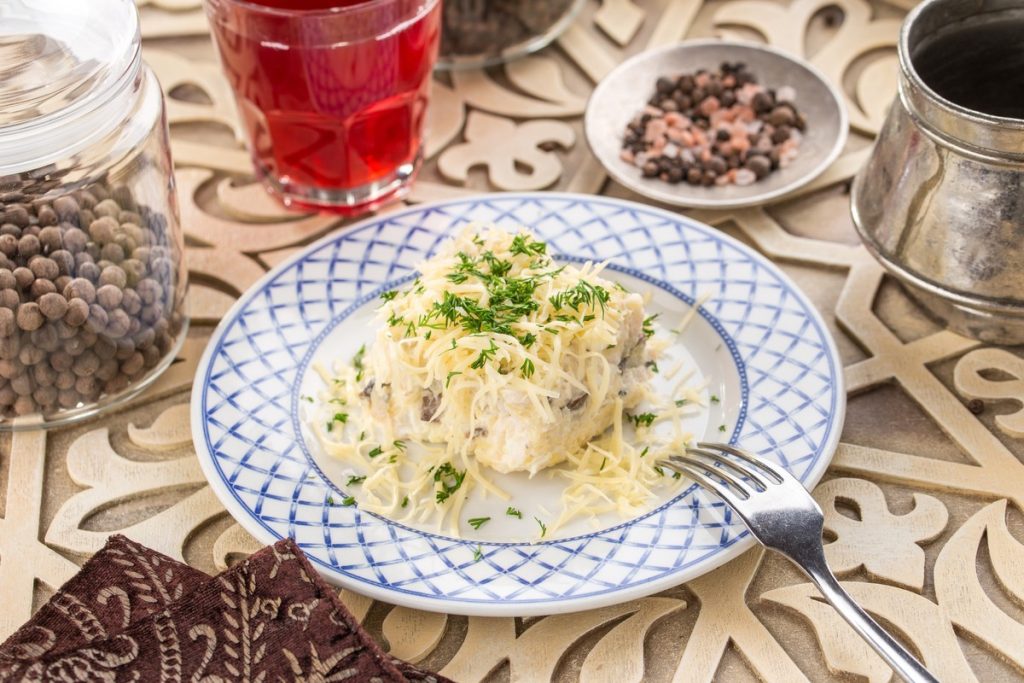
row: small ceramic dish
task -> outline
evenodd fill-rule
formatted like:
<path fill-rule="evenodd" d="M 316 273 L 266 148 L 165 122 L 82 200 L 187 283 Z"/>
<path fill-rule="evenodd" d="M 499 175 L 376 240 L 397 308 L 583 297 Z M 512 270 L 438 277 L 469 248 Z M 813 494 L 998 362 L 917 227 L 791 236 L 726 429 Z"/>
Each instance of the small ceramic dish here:
<path fill-rule="evenodd" d="M 711 39 L 688 41 L 637 55 L 623 63 L 599 83 L 588 103 L 585 119 L 585 131 L 589 147 L 613 179 L 625 187 L 647 198 L 670 205 L 696 208 L 727 209 L 767 203 L 778 199 L 805 185 L 821 174 L 840 154 L 848 135 L 848 117 L 841 94 L 817 69 L 805 61 L 772 48 L 760 44 Z M 722 62 L 743 62 L 758 78 L 761 84 L 774 89 L 789 86 L 796 90 L 796 107 L 808 118 L 799 153 L 791 164 L 750 185 L 694 186 L 684 182 L 673 185 L 656 178 L 644 178 L 640 169 L 620 158 L 623 138 L 628 124 L 644 107 L 653 93 L 657 78 L 705 69 L 716 72 Z"/>

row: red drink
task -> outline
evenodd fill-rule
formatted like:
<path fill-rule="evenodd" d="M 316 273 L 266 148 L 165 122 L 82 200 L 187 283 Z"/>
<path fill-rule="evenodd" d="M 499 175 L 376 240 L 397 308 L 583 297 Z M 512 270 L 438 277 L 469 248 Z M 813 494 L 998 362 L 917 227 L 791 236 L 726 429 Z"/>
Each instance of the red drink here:
<path fill-rule="evenodd" d="M 432 70 L 437 54 L 440 32 L 440 0 L 206 0 L 221 59 L 250 138 L 250 147 L 258 175 L 286 204 L 330 209 L 349 214 L 366 211 L 405 192 L 420 163 L 421 138 Z"/>

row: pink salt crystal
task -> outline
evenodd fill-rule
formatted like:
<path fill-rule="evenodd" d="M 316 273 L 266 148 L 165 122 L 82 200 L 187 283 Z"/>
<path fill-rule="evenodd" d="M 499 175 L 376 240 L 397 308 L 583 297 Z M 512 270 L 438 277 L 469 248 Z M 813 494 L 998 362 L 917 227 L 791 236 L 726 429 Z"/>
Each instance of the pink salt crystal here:
<path fill-rule="evenodd" d="M 723 186 L 729 184 L 730 180 L 727 173 L 719 176 L 715 180 L 715 186 Z"/>
<path fill-rule="evenodd" d="M 730 89 L 734 87 L 736 83 L 735 77 L 731 74 L 726 76 L 722 79 L 722 84 L 724 88 Z"/>
<path fill-rule="evenodd" d="M 695 144 L 695 140 L 694 131 L 682 131 L 681 136 L 682 142 L 685 147 L 693 147 Z"/>
<path fill-rule="evenodd" d="M 755 94 L 761 90 L 754 84 L 747 83 L 736 91 L 735 93 L 737 101 L 742 105 L 750 105 Z"/>
<path fill-rule="evenodd" d="M 641 152 L 636 154 L 635 159 L 635 166 L 641 167 L 646 164 L 650 156 L 645 152 Z"/>
<path fill-rule="evenodd" d="M 627 148 L 621 150 L 620 155 L 620 159 L 627 163 L 633 164 L 635 160 L 633 151 Z"/>
<path fill-rule="evenodd" d="M 699 154 L 701 161 L 706 162 L 710 161 L 712 155 L 709 147 L 701 147 Z"/>
<path fill-rule="evenodd" d="M 697 128 L 692 131 L 694 138 L 695 144 L 701 146 L 708 145 L 708 140 L 706 134 L 703 130 Z"/>
<path fill-rule="evenodd" d="M 642 113 L 648 114 L 653 117 L 661 117 L 664 113 L 662 109 L 650 105 L 646 105 Z"/>
<path fill-rule="evenodd" d="M 718 146 L 719 154 L 724 157 L 728 157 L 731 156 L 734 150 L 731 142 L 721 142 Z"/>
<path fill-rule="evenodd" d="M 738 186 L 746 186 L 750 185 L 756 181 L 756 174 L 752 171 L 745 168 L 735 170 L 734 182 Z"/>
<path fill-rule="evenodd" d="M 663 150 L 667 143 L 667 140 L 663 135 L 653 142 L 649 151 L 650 151 L 652 155 L 657 156 L 661 155 Z"/>
<path fill-rule="evenodd" d="M 730 139 L 729 143 L 732 147 L 734 153 L 742 154 L 750 149 L 750 143 L 746 135 L 735 135 Z"/>
<path fill-rule="evenodd" d="M 755 113 L 753 109 L 748 106 L 743 106 L 738 112 L 737 116 L 737 120 L 746 123 L 752 122 L 757 118 Z"/>
<path fill-rule="evenodd" d="M 720 108 L 720 102 L 715 96 L 710 96 L 703 100 L 700 105 L 700 112 L 706 116 L 709 116 Z"/>
<path fill-rule="evenodd" d="M 668 139 L 675 143 L 681 144 L 685 144 L 684 136 L 689 135 L 686 131 L 676 128 L 671 128 L 667 131 L 666 135 Z"/>
<path fill-rule="evenodd" d="M 796 97 L 796 90 L 791 86 L 782 86 L 776 90 L 776 101 L 781 102 L 793 102 Z"/>
<path fill-rule="evenodd" d="M 695 78 L 695 82 L 697 86 L 703 88 L 707 86 L 710 80 L 709 74 L 705 73 L 703 74 L 698 74 Z"/>
<path fill-rule="evenodd" d="M 654 118 L 649 121 L 645 129 L 644 140 L 647 142 L 654 142 L 659 139 L 663 138 L 668 128 L 668 126 L 664 119 L 658 118 Z"/>
<path fill-rule="evenodd" d="M 684 127 L 684 122 L 688 122 L 679 112 L 670 112 L 665 115 L 664 120 L 669 127 Z"/>
<path fill-rule="evenodd" d="M 679 154 L 679 147 L 673 143 L 669 143 L 664 145 L 662 151 L 662 155 L 668 158 L 676 158 Z"/>
<path fill-rule="evenodd" d="M 763 128 L 763 122 L 759 119 L 750 122 L 746 124 L 746 129 L 748 133 L 758 134 Z"/>

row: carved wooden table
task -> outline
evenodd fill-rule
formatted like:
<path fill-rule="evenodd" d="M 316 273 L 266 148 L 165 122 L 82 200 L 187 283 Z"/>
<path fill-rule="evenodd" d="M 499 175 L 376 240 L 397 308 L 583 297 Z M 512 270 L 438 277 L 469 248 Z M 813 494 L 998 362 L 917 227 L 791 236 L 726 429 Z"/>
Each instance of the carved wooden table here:
<path fill-rule="evenodd" d="M 853 134 L 844 155 L 811 188 L 774 206 L 723 213 L 692 212 L 776 259 L 824 312 L 844 358 L 850 401 L 842 445 L 816 496 L 827 513 L 827 558 L 862 605 L 907 638 L 943 681 L 1024 680 L 1024 354 L 1021 349 L 986 348 L 930 323 L 859 245 L 848 217 L 848 181 L 859 165 L 895 91 L 895 42 L 903 8 L 857 0 L 660 0 L 592 0 L 575 26 L 542 54 L 487 72 L 461 72 L 438 78 L 432 105 L 427 167 L 410 200 L 418 202 L 487 189 L 557 189 L 630 196 L 604 176 L 583 142 L 579 119 L 592 84 L 630 53 L 695 35 L 755 38 L 806 56 L 845 90 Z M 115 530 L 210 572 L 255 549 L 256 543 L 229 518 L 206 486 L 191 448 L 187 406 L 195 365 L 213 326 L 235 298 L 272 265 L 315 238 L 344 225 L 332 217 L 286 215 L 252 183 L 229 91 L 215 62 L 199 0 L 141 0 L 146 55 L 167 93 L 196 324 L 178 362 L 128 410 L 74 428 L 3 437 L 0 462 L 0 639 L 12 632 Z M 651 598 L 589 612 L 528 620 L 451 617 L 391 607 L 345 592 L 344 599 L 393 652 L 459 680 L 727 681 L 889 680 L 890 672 L 786 562 L 755 549 L 709 575 Z"/>

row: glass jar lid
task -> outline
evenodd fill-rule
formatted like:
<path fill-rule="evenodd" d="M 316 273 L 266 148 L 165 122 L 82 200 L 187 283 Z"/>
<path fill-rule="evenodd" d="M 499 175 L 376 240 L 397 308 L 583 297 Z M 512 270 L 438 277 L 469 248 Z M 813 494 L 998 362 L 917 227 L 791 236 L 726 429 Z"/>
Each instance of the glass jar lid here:
<path fill-rule="evenodd" d="M 77 146 L 118 121 L 111 114 L 112 104 L 137 74 L 140 61 L 140 40 L 137 10 L 131 0 L 4 0 L 0 5 L 0 118 L 0 171 L 6 172 L 33 165 L 44 157 L 69 153 Z"/>

